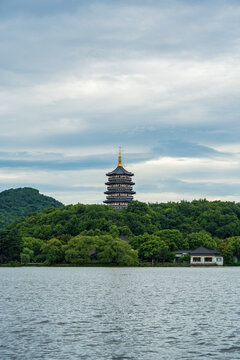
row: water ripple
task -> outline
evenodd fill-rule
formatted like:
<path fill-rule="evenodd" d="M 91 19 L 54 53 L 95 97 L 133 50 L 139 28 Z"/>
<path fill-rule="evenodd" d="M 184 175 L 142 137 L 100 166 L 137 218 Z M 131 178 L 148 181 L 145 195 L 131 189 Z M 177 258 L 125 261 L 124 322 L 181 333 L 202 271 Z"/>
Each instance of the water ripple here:
<path fill-rule="evenodd" d="M 240 268 L 88 268 L 0 268 L 0 312 L 1 316 L 0 359 L 33 360 L 96 360 L 190 360 L 209 359 L 220 360 L 227 359 L 240 360 L 239 332 L 240 326 L 239 312 Z"/>

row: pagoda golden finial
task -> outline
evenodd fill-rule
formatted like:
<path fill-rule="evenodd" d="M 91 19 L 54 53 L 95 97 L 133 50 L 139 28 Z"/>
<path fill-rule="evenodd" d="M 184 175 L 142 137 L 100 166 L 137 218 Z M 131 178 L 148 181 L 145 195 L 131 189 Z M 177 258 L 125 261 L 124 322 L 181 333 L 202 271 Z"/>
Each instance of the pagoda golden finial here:
<path fill-rule="evenodd" d="M 122 163 L 121 150 L 121 145 L 119 148 L 119 153 L 118 162 L 118 166 L 121 166 L 122 168 Z"/>

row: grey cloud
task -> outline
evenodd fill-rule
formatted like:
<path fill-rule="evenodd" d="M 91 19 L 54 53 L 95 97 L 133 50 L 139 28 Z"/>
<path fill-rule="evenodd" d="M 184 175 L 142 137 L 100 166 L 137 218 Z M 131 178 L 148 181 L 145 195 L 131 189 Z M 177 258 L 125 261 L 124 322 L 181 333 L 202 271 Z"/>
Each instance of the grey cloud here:
<path fill-rule="evenodd" d="M 0 105 L 0 168 L 27 169 L 31 177 L 31 169 L 54 171 L 87 169 L 111 169 L 116 162 L 111 155 L 81 156 L 66 158 L 65 151 L 71 147 L 105 145 L 115 149 L 120 143 L 126 149 L 125 160 L 127 164 L 138 163 L 164 156 L 197 157 L 212 157 L 220 155 L 211 148 L 211 143 L 230 143 L 239 141 L 240 126 L 238 117 L 240 88 L 238 63 L 239 53 L 239 26 L 240 4 L 236 1 L 194 1 L 111 1 L 43 0 L 39 1 L 25 0 L 1 0 L 0 5 Z M 189 184 L 171 178 L 163 181 L 161 190 L 194 193 L 198 191 L 217 194 L 237 193 L 237 188 L 229 186 L 226 179 L 225 185 Z M 138 184 L 140 192 L 158 192 L 159 188 L 153 178 L 148 185 Z M 128 154 L 127 148 L 134 145 L 145 146 L 146 151 Z M 70 187 L 56 186 L 55 191 L 77 192 Z M 62 148 L 56 159 L 45 152 Z M 34 157 L 34 149 L 40 149 L 45 159 Z M 69 126 L 60 126 L 60 119 L 69 119 Z M 79 121 L 79 126 L 71 126 L 71 120 Z M 196 176 L 207 177 L 208 173 L 200 172 Z M 44 185 L 46 190 L 55 192 L 53 188 Z M 33 183 L 34 187 L 44 186 Z M 86 126 L 81 127 L 81 119 Z M 71 95 L 72 86 L 76 88 Z M 89 94 L 85 89 L 89 85 Z M 232 170 L 230 174 L 239 174 Z"/>
<path fill-rule="evenodd" d="M 155 184 L 152 186 L 136 186 L 137 193 L 153 193 L 174 192 L 178 194 L 193 194 L 193 199 L 195 194 L 202 194 L 202 197 L 207 196 L 205 197 L 210 197 L 215 196 L 220 198 L 221 197 L 232 195 L 239 196 L 240 194 L 240 189 L 239 184 L 235 184 L 217 183 L 206 183 L 198 182 L 192 183 L 186 182 L 176 179 L 169 178 L 162 180 L 160 184 Z"/>
<path fill-rule="evenodd" d="M 141 58 L 146 56 L 189 57 L 209 57 L 222 56 L 230 51 L 237 51 L 238 31 L 238 23 L 240 8 L 236 2 L 231 1 L 227 3 L 222 1 L 204 2 L 177 1 L 173 2 L 156 2 L 123 1 L 116 4 L 112 2 L 72 1 L 68 2 L 58 1 L 43 1 L 39 2 L 25 1 L 1 1 L 2 22 L 0 26 L 1 32 L 1 47 L 4 51 L 1 58 L 2 67 L 16 72 L 24 70 L 26 76 L 30 71 L 33 76 L 37 77 L 36 71 L 42 76 L 51 72 L 72 70 L 79 64 L 97 59 Z"/>

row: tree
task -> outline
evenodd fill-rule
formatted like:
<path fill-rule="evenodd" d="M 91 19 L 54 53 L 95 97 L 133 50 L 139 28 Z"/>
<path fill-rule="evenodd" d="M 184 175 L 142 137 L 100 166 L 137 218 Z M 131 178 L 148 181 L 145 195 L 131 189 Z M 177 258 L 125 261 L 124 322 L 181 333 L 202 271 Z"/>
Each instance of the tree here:
<path fill-rule="evenodd" d="M 218 250 L 220 251 L 222 255 L 224 260 L 224 264 L 228 265 L 232 265 L 234 262 L 234 257 L 233 248 L 231 243 L 232 242 L 227 239 L 223 241 L 218 245 Z"/>
<path fill-rule="evenodd" d="M 21 264 L 28 264 L 30 261 L 30 256 L 29 255 L 25 253 L 22 253 L 20 254 Z"/>
<path fill-rule="evenodd" d="M 135 200 L 130 203 L 129 204 L 127 208 L 127 212 L 138 213 L 143 214 L 148 212 L 148 205 L 146 203 Z"/>
<path fill-rule="evenodd" d="M 25 247 L 20 255 L 21 261 L 22 264 L 26 264 L 30 262 L 33 259 L 34 255 L 34 251 L 26 247 Z"/>
<path fill-rule="evenodd" d="M 118 227 L 115 225 L 111 225 L 109 228 L 109 233 L 115 238 L 116 238 L 120 235 L 119 232 Z"/>
<path fill-rule="evenodd" d="M 44 244 L 44 241 L 40 239 L 32 237 L 23 237 L 23 247 L 26 248 L 27 248 L 33 251 L 34 255 L 32 259 L 33 260 L 35 261 L 38 256 L 42 253 L 41 249 Z"/>
<path fill-rule="evenodd" d="M 138 249 L 142 246 L 141 245 L 150 240 L 153 239 L 157 240 L 158 238 L 157 236 L 148 234 L 149 233 L 144 233 L 143 235 L 139 235 L 132 238 L 130 242 L 131 246 L 134 248 L 132 249 Z"/>
<path fill-rule="evenodd" d="M 22 247 L 22 238 L 19 233 L 19 231 L 15 228 L 12 229 L 8 231 L 4 231 L 0 232 L 0 262 L 2 263 L 6 263 L 12 261 L 19 261 L 20 259 L 20 254 Z"/>
<path fill-rule="evenodd" d="M 189 254 L 185 254 L 181 256 L 180 256 L 177 261 L 177 263 L 182 264 L 189 264 L 191 259 L 191 256 Z"/>
<path fill-rule="evenodd" d="M 227 237 L 226 242 L 231 244 L 231 249 L 232 247 L 233 254 L 237 259 L 238 263 L 240 260 L 240 236 L 236 236 L 232 237 L 228 238 Z"/>
<path fill-rule="evenodd" d="M 202 231 L 203 232 L 193 233 L 189 234 L 186 238 L 189 244 L 189 248 L 191 249 L 195 249 L 201 246 L 203 246 L 210 249 L 216 249 L 217 247 L 216 241 L 208 234 L 206 232 Z"/>
<path fill-rule="evenodd" d="M 156 237 L 152 237 L 152 239 L 145 242 L 140 246 L 139 252 L 139 256 L 142 260 L 146 260 L 154 262 L 154 261 L 158 261 L 162 262 L 171 261 L 173 260 L 173 257 L 168 247 L 164 241 L 160 240 Z"/>
<path fill-rule="evenodd" d="M 47 240 L 51 238 L 54 232 L 54 228 L 49 224 L 40 224 L 35 226 L 34 225 L 33 232 L 33 237 L 42 239 L 43 240 Z"/>
<path fill-rule="evenodd" d="M 129 266 L 138 265 L 138 258 L 137 251 L 131 249 L 130 245 L 122 240 L 114 239 L 114 240 L 109 242 L 103 247 L 98 256 L 99 261 L 104 264 L 111 264 L 123 266 Z"/>
<path fill-rule="evenodd" d="M 60 262 L 64 260 L 64 254 L 62 244 L 60 240 L 55 238 L 54 238 L 43 244 L 41 248 L 42 253 L 45 255 L 45 263 L 48 265 Z"/>
<path fill-rule="evenodd" d="M 155 233 L 154 235 L 159 236 L 159 238 L 165 242 L 168 246 L 171 251 L 173 251 L 181 249 L 188 249 L 189 247 L 188 241 L 185 239 L 184 239 L 182 234 L 179 230 L 175 230 L 171 229 L 172 230 L 167 229 L 165 230 L 161 230 Z"/>
<path fill-rule="evenodd" d="M 221 238 L 223 239 L 229 237 L 236 236 L 240 234 L 240 224 L 239 220 L 235 220 L 223 226 L 218 228 L 216 232 L 216 235 Z"/>
<path fill-rule="evenodd" d="M 123 241 L 118 239 L 116 239 L 109 235 L 97 236 L 86 236 L 78 235 L 70 240 L 68 244 L 65 248 L 65 256 L 66 262 L 74 264 L 88 264 L 94 261 L 103 264 L 127 265 L 129 266 L 138 264 L 138 259 L 137 252 L 131 249 L 130 245 Z"/>
<path fill-rule="evenodd" d="M 88 236 L 77 235 L 77 236 L 72 238 L 65 247 L 65 259 L 67 263 L 78 264 L 89 264 L 91 261 L 91 252 L 92 252 L 96 253 L 98 249 L 101 244 L 100 238 L 97 236 Z"/>
<path fill-rule="evenodd" d="M 122 235 L 130 239 L 133 235 L 131 231 L 128 226 L 123 226 L 119 227 L 120 236 L 121 235 Z"/>

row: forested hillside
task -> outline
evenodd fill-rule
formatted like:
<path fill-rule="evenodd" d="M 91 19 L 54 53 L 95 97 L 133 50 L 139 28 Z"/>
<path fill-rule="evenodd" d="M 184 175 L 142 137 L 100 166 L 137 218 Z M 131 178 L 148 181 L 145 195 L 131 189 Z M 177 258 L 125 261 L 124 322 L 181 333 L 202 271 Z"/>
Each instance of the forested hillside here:
<path fill-rule="evenodd" d="M 0 193 L 0 230 L 5 229 L 6 225 L 22 217 L 24 217 L 33 212 L 40 212 L 50 207 L 58 208 L 63 205 L 58 201 L 53 198 L 40 194 L 38 190 L 31 188 L 26 187 L 22 188 L 12 189 L 6 190 Z"/>
<path fill-rule="evenodd" d="M 218 201 L 210 202 L 206 200 L 194 201 L 190 202 L 149 204 L 134 201 L 126 208 L 118 212 L 110 207 L 102 205 L 84 205 L 80 204 L 65 206 L 58 209 L 51 208 L 39 213 L 32 214 L 22 220 L 11 225 L 8 237 L 14 242 L 17 235 L 11 236 L 12 231 L 20 235 L 18 239 L 22 238 L 21 249 L 21 256 L 22 262 L 27 261 L 51 263 L 65 263 L 79 264 L 96 263 L 126 265 L 134 265 L 139 261 L 172 262 L 174 257 L 174 251 L 180 249 L 193 249 L 202 245 L 211 249 L 217 249 L 221 251 L 227 264 L 231 264 L 236 259 L 240 259 L 240 203 Z M 120 234 L 130 239 L 130 245 L 119 239 Z M 16 259 L 16 257 L 2 256 L 2 262 Z M 2 240 L 3 247 L 11 243 L 11 240 L 4 240 L 4 234 Z"/>

